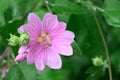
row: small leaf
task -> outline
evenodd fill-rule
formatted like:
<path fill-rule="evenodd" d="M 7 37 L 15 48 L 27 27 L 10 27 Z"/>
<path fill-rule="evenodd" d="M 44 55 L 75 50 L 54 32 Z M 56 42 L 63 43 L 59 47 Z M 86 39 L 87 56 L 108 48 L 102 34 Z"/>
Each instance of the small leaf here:
<path fill-rule="evenodd" d="M 102 78 L 105 72 L 105 71 L 106 70 L 101 67 L 95 67 L 93 66 L 87 69 L 89 70 L 85 71 L 87 72 L 85 73 L 90 75 L 87 77 L 87 80 L 101 80 L 101 76 Z"/>
<path fill-rule="evenodd" d="M 55 4 L 54 9 L 59 12 L 66 12 L 74 14 L 79 14 L 84 13 L 84 10 L 76 4 L 66 0 L 56 0 Z"/>
<path fill-rule="evenodd" d="M 4 13 L 5 22 L 8 23 L 11 19 L 12 21 L 12 8 L 10 6 Z"/>
<path fill-rule="evenodd" d="M 68 23 L 69 19 L 71 15 L 72 14 L 64 12 L 62 13 L 57 13 L 58 17 L 59 20 L 64 22 Z"/>
<path fill-rule="evenodd" d="M 25 77 L 22 72 L 18 65 L 15 65 L 12 67 L 11 68 L 4 80 L 25 80 Z"/>
<path fill-rule="evenodd" d="M 75 53 L 80 54 L 82 54 L 81 50 L 79 45 L 74 41 L 72 44 L 73 49 L 74 53 L 75 55 Z"/>
<path fill-rule="evenodd" d="M 118 0 L 105 0 L 105 4 L 104 13 L 105 18 L 109 25 L 111 25 L 115 27 L 120 27 L 120 1 Z"/>
<path fill-rule="evenodd" d="M 17 64 L 12 67 L 11 68 L 4 80 L 40 80 L 40 77 L 34 65 L 29 65 L 25 63 L 27 62 L 24 61 L 22 62 Z"/>

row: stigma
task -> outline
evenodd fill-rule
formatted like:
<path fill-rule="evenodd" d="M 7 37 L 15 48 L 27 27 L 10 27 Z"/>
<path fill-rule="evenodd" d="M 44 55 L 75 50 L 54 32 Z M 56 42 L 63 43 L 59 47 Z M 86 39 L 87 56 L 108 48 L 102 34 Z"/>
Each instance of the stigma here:
<path fill-rule="evenodd" d="M 46 32 L 42 31 L 39 37 L 38 36 L 36 40 L 40 45 L 41 47 L 46 48 L 52 46 L 51 41 L 51 35 L 47 34 Z"/>

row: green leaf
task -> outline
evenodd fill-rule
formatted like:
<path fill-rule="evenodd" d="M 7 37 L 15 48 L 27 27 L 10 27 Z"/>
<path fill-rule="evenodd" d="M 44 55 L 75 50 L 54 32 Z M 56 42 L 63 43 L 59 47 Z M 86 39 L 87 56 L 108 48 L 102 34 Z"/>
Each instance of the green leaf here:
<path fill-rule="evenodd" d="M 81 50 L 79 45 L 74 41 L 72 44 L 74 54 L 82 54 Z"/>
<path fill-rule="evenodd" d="M 92 66 L 89 68 L 88 69 L 86 72 L 86 74 L 90 74 L 89 75 L 87 78 L 87 80 L 101 80 L 101 77 L 103 77 L 105 72 L 105 71 L 106 70 L 101 67 L 96 67 Z"/>
<path fill-rule="evenodd" d="M 50 68 L 46 68 L 44 72 L 40 74 L 42 75 L 42 79 L 40 80 L 70 80 L 68 79 L 69 75 L 68 77 L 69 74 L 69 71 L 65 69 L 55 70 L 51 70 Z"/>
<path fill-rule="evenodd" d="M 0 14 L 3 12 L 10 6 L 11 2 L 10 0 L 1 0 L 0 3 Z"/>
<path fill-rule="evenodd" d="M 54 9 L 59 12 L 66 12 L 74 14 L 79 14 L 84 13 L 84 10 L 76 4 L 72 2 L 65 0 L 56 0 L 55 4 Z"/>
<path fill-rule="evenodd" d="M 35 67 L 34 64 L 32 65 L 27 64 L 26 61 L 24 61 L 18 64 L 18 65 L 22 72 L 25 77 L 26 80 L 40 80 L 41 75 L 40 77 L 38 73 L 38 72 Z"/>
<path fill-rule="evenodd" d="M 23 24 L 24 20 L 15 20 L 17 21 L 13 21 L 4 25 L 5 26 L 0 27 L 0 33 L 3 40 L 4 38 L 4 42 L 8 43 L 7 42 L 7 39 L 9 39 L 9 35 L 10 33 L 14 34 L 17 33 L 17 28 L 21 26 Z"/>
<path fill-rule="evenodd" d="M 105 0 L 105 4 L 104 2 L 105 6 L 104 11 L 104 16 L 109 25 L 116 27 L 120 27 L 120 1 L 118 0 Z"/>
<path fill-rule="evenodd" d="M 24 61 L 20 63 L 15 65 L 12 67 L 11 68 L 6 77 L 4 80 L 40 80 L 40 77 L 34 65 L 29 65 L 25 63 L 27 62 Z"/>
<path fill-rule="evenodd" d="M 2 80 L 2 71 L 0 69 L 0 80 Z"/>
<path fill-rule="evenodd" d="M 10 6 L 4 13 L 5 22 L 8 23 L 11 19 L 12 21 L 12 8 Z"/>
<path fill-rule="evenodd" d="M 62 12 L 64 13 L 57 13 L 58 17 L 59 20 L 64 22 L 68 23 L 69 19 L 71 15 L 72 14 L 68 13 Z"/>
<path fill-rule="evenodd" d="M 86 14 L 82 15 L 84 14 L 78 15 L 72 15 L 68 24 L 68 27 L 67 28 L 75 33 L 75 40 L 78 45 L 81 49 L 82 53 L 88 57 L 93 57 L 97 55 L 103 55 L 104 53 L 104 49 L 102 41 L 99 33 L 98 30 L 96 23 L 94 19 L 94 17 L 90 12 L 89 15 Z M 97 15 L 97 17 L 102 26 L 104 27 L 104 24 L 101 23 L 103 23 L 102 21 L 102 17 L 101 15 Z M 102 30 L 104 30 L 103 28 Z"/>
<path fill-rule="evenodd" d="M 21 71 L 18 65 L 14 65 L 10 70 L 4 80 L 25 80 L 25 77 Z"/>

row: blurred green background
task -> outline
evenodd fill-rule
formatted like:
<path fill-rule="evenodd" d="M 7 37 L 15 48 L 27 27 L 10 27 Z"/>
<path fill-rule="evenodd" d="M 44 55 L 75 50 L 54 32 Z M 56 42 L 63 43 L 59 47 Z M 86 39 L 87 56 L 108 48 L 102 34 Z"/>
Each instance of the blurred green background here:
<path fill-rule="evenodd" d="M 8 72 L 7 76 L 3 79 L 0 76 L 0 80 L 105 80 L 109 80 L 108 69 L 101 66 L 99 67 L 93 65 L 92 62 L 92 58 L 98 56 L 102 56 L 103 59 L 106 60 L 106 58 L 103 44 L 96 24 L 92 11 L 94 11 L 96 15 L 102 30 L 107 43 L 110 55 L 112 72 L 113 76 L 113 80 L 120 80 L 120 27 L 120 0 L 48 0 L 48 4 L 52 12 L 53 13 L 57 15 L 59 20 L 67 23 L 67 30 L 72 30 L 75 34 L 75 41 L 72 45 L 74 52 L 74 54 L 70 57 L 61 56 L 63 64 L 61 69 L 59 70 L 52 70 L 48 68 L 45 68 L 45 70 L 41 72 L 37 71 L 34 65 L 30 65 L 26 64 L 26 61 L 21 62 L 17 64 L 14 63 L 14 54 L 16 57 L 19 46 L 14 47 L 10 47 L 9 48 L 7 39 L 9 39 L 9 33 L 16 34 L 14 35 L 19 35 L 17 32 L 17 28 L 19 27 L 27 21 L 27 14 L 31 12 L 37 13 L 36 14 L 42 19 L 43 15 L 48 12 L 48 10 L 43 0 L 0 0 L 0 54 L 2 57 L 2 59 L 0 59 L 0 68 L 4 66 L 6 66 L 8 70 Z M 0 69 L 0 74 L 1 74 L 2 71 Z"/>

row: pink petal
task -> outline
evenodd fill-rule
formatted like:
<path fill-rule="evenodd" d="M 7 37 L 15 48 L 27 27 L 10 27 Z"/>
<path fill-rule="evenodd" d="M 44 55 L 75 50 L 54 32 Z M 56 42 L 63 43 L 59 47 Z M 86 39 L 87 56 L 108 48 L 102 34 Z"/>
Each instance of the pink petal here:
<path fill-rule="evenodd" d="M 75 36 L 73 32 L 70 31 L 66 31 L 64 32 L 60 35 L 64 38 L 61 39 L 67 39 L 70 43 L 74 42 L 74 38 Z"/>
<path fill-rule="evenodd" d="M 56 49 L 58 52 L 59 53 L 63 55 L 69 56 L 73 54 L 73 50 L 70 44 L 74 41 L 74 33 L 73 33 L 70 31 L 66 31 L 62 33 L 58 36 L 55 36 L 52 40 L 53 45 Z"/>
<path fill-rule="evenodd" d="M 19 29 L 18 27 L 18 32 L 21 33 L 26 31 L 30 37 L 31 39 L 35 39 L 39 34 L 41 32 L 36 32 L 35 28 L 29 23 L 24 25 L 22 25 Z"/>
<path fill-rule="evenodd" d="M 24 60 L 25 59 L 27 54 L 25 53 L 23 54 L 18 54 L 14 61 L 16 62 L 20 62 Z"/>
<path fill-rule="evenodd" d="M 18 30 L 19 33 L 23 33 L 21 32 L 27 31 L 28 33 L 31 38 L 34 38 L 39 36 L 41 31 L 42 31 L 42 25 L 41 21 L 37 15 L 33 13 L 30 13 L 28 16 L 28 24 L 22 25 Z"/>
<path fill-rule="evenodd" d="M 21 54 L 25 53 L 28 47 L 28 44 L 21 46 L 19 49 L 18 53 Z"/>
<path fill-rule="evenodd" d="M 28 27 L 28 25 L 27 24 L 20 26 L 18 29 L 18 33 L 21 33 L 25 31 L 25 27 Z"/>
<path fill-rule="evenodd" d="M 61 34 L 62 35 L 58 38 L 58 42 L 56 43 L 58 47 L 59 48 L 57 48 L 59 53 L 63 55 L 69 56 L 73 54 L 73 50 L 70 44 L 73 42 L 74 42 L 74 38 L 75 36 L 73 32 L 69 31 L 65 31 L 65 32 Z M 57 41 L 57 40 L 56 39 L 56 41 Z"/>
<path fill-rule="evenodd" d="M 34 43 L 36 44 L 32 45 L 31 46 L 28 51 L 30 52 L 27 54 L 27 63 L 29 64 L 33 64 L 35 62 L 35 58 L 37 54 L 37 51 L 38 53 L 40 49 L 39 44 Z"/>
<path fill-rule="evenodd" d="M 2 78 L 3 78 L 7 75 L 7 71 L 6 67 L 2 67 Z"/>
<path fill-rule="evenodd" d="M 44 60 L 45 58 L 43 53 L 42 52 L 38 54 L 37 54 L 35 58 L 35 65 L 37 69 L 37 70 L 41 71 L 45 68 L 45 64 Z"/>
<path fill-rule="evenodd" d="M 66 23 L 62 22 L 60 22 L 55 26 L 53 26 L 50 30 L 50 34 L 53 36 L 58 35 L 64 32 L 66 28 Z"/>
<path fill-rule="evenodd" d="M 73 39 L 68 38 L 70 37 L 66 38 L 68 37 L 65 38 L 64 36 L 59 36 L 61 37 L 54 38 L 52 41 L 53 44 L 52 45 L 56 48 L 57 52 L 63 55 L 69 56 L 73 54 L 73 50 L 71 46 L 72 45 L 70 45 L 73 40 Z"/>
<path fill-rule="evenodd" d="M 70 43 L 74 42 L 74 37 L 75 37 L 73 32 L 69 31 L 65 31 L 63 32 L 59 35 L 52 36 L 53 42 L 54 44 L 56 44 L 60 42 L 62 43 L 62 42 L 66 44 L 72 44 Z M 56 43 L 54 43 L 54 42 L 55 42 Z"/>
<path fill-rule="evenodd" d="M 69 45 L 64 44 L 60 44 L 60 41 L 59 44 L 57 44 L 56 48 L 58 52 L 59 53 L 66 56 L 71 56 L 73 54 L 73 50 L 71 46 Z"/>
<path fill-rule="evenodd" d="M 34 31 L 39 33 L 42 29 L 42 24 L 40 19 L 36 14 L 32 13 L 31 12 L 28 16 L 28 22 L 31 26 L 31 30 L 33 31 L 34 29 Z"/>
<path fill-rule="evenodd" d="M 53 69 L 60 69 L 62 67 L 62 63 L 61 59 L 59 55 L 55 50 L 56 49 L 48 48 L 48 50 L 47 48 L 43 54 L 47 55 L 45 56 L 47 60 L 46 61 L 47 66 L 48 66 Z"/>
<path fill-rule="evenodd" d="M 48 33 L 52 33 L 53 31 L 53 33 L 57 32 L 61 33 L 60 32 L 65 30 L 66 28 L 66 24 L 62 22 L 58 22 L 57 16 L 50 13 L 47 13 L 43 18 L 43 26 L 44 30 Z"/>
<path fill-rule="evenodd" d="M 60 54 L 67 56 L 71 56 L 73 54 L 73 50 L 71 46 L 70 45 L 66 46 L 68 45 L 65 46 L 61 47 L 63 46 L 59 46 L 58 51 Z"/>
<path fill-rule="evenodd" d="M 18 54 L 14 61 L 17 62 L 19 62 L 25 59 L 28 52 L 27 50 L 28 50 L 29 45 L 27 44 L 22 46 L 19 48 Z"/>
<path fill-rule="evenodd" d="M 7 71 L 2 73 L 2 78 L 3 78 L 7 75 Z"/>

